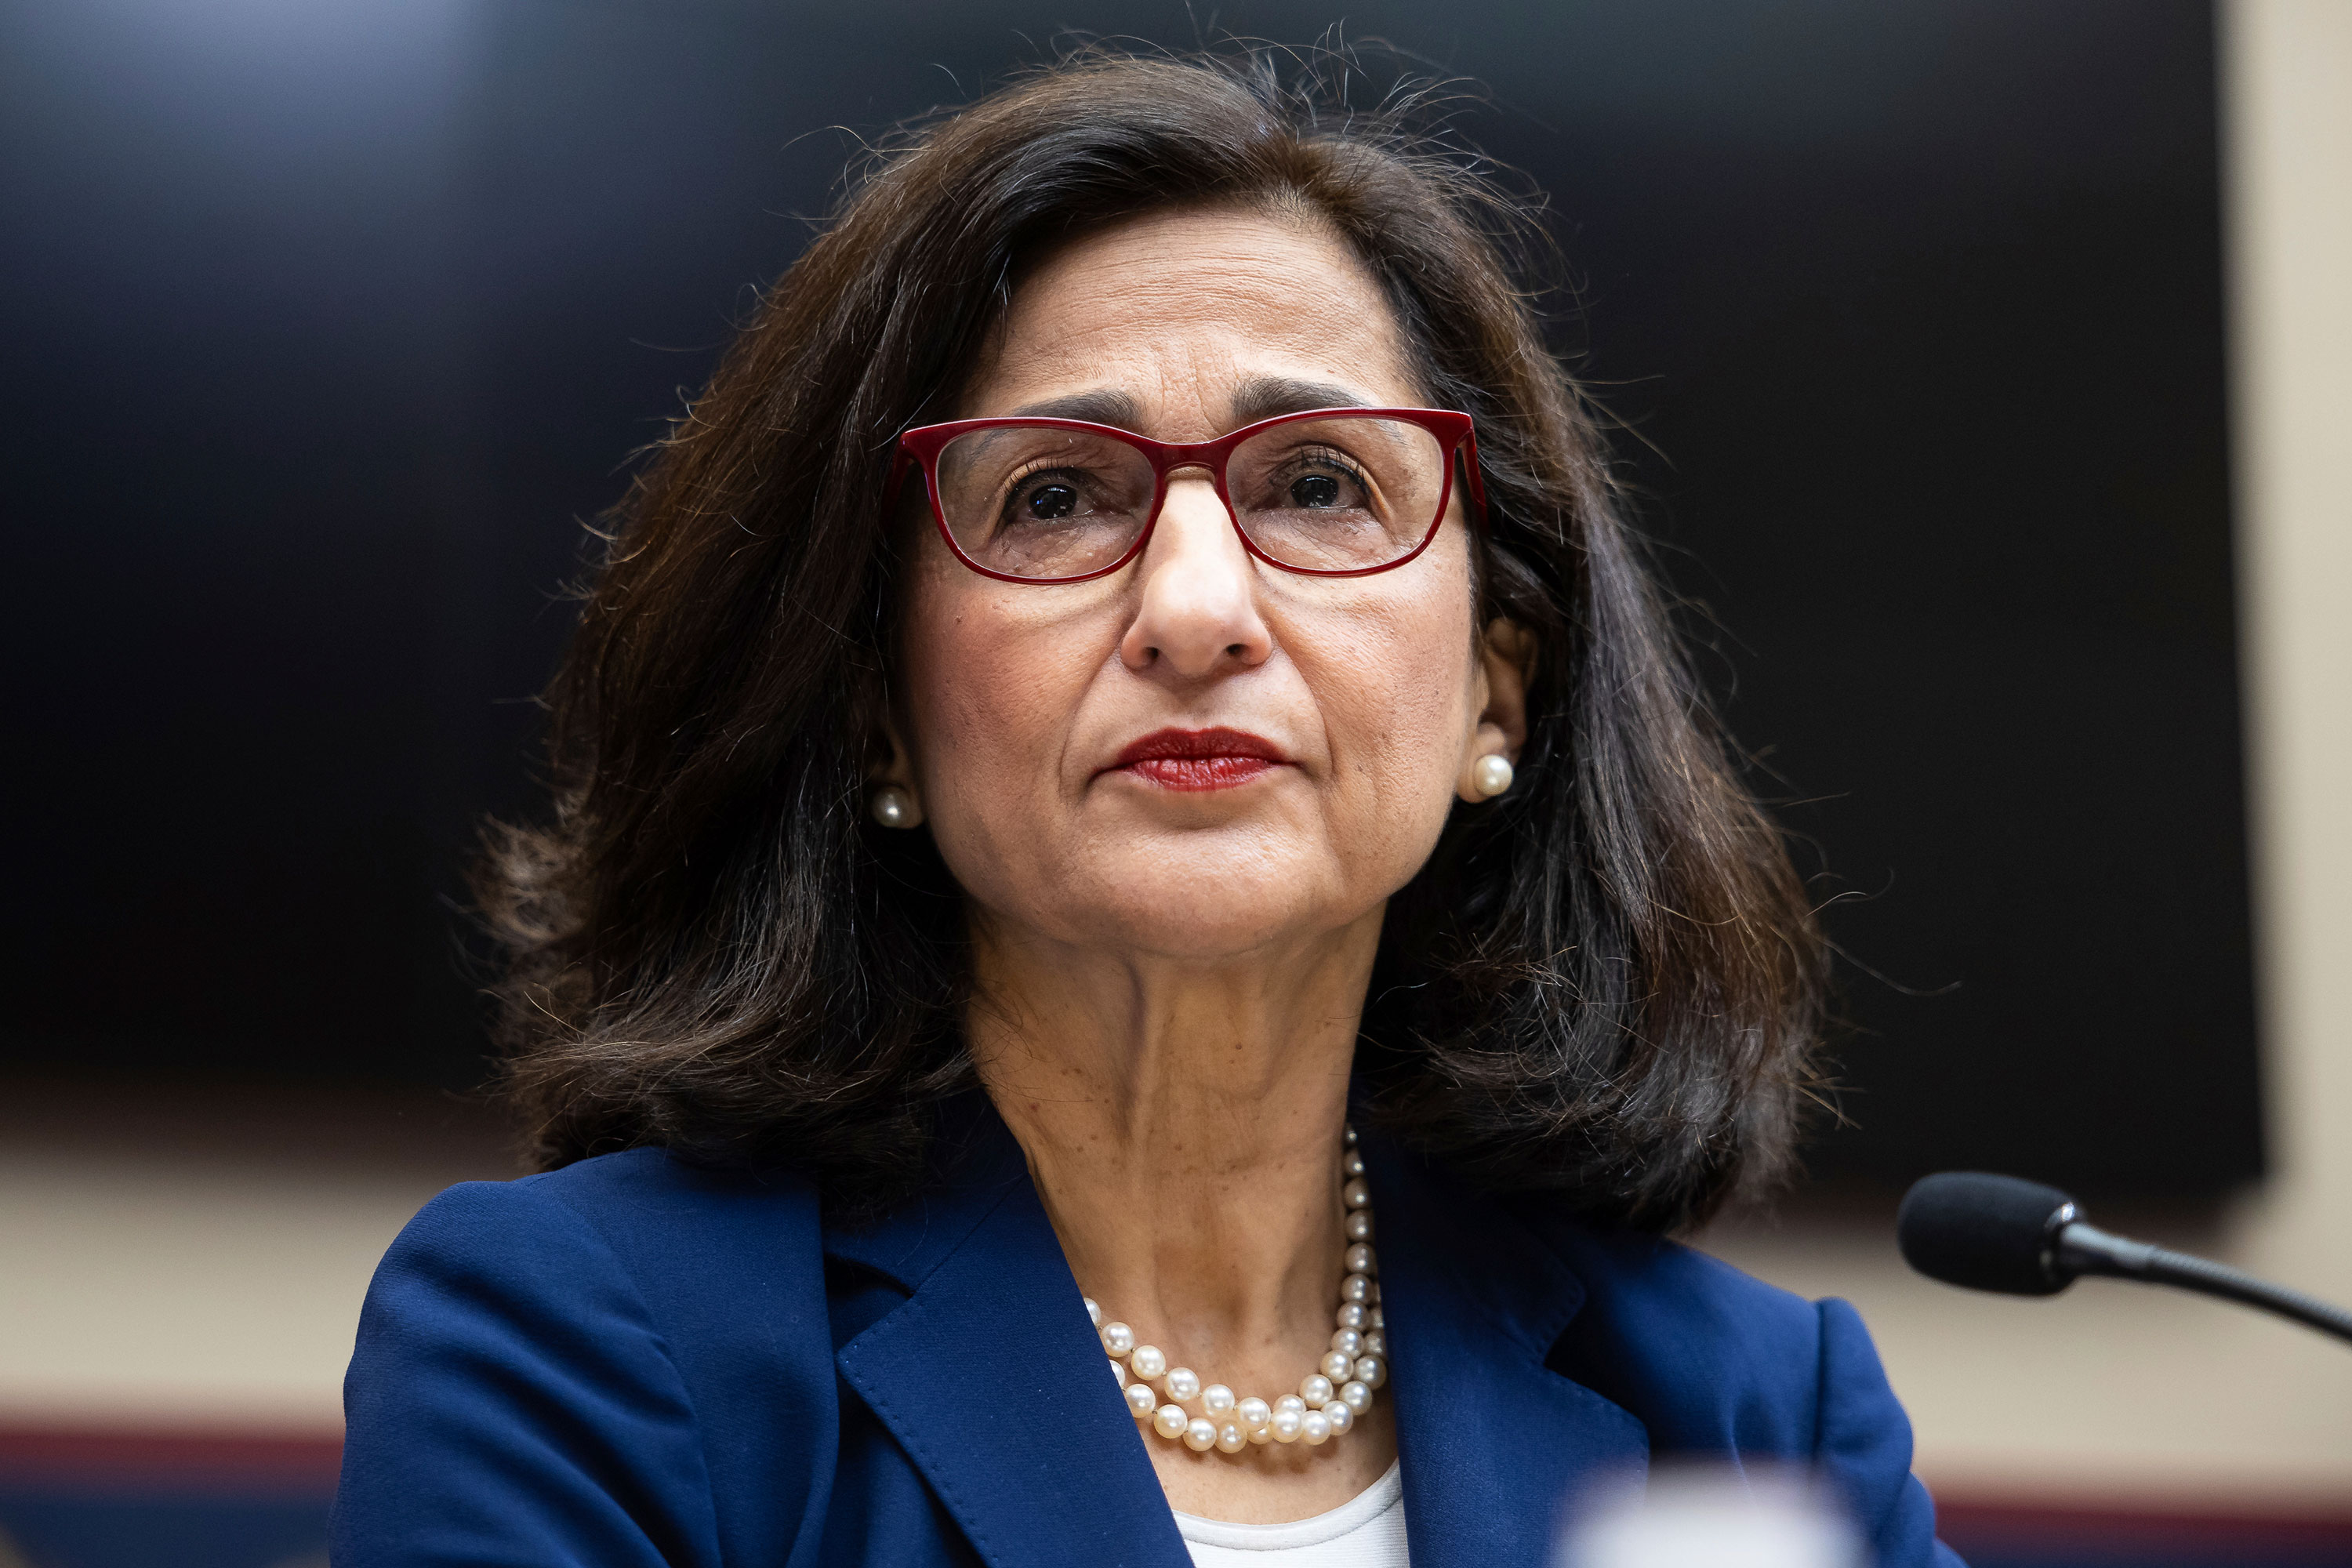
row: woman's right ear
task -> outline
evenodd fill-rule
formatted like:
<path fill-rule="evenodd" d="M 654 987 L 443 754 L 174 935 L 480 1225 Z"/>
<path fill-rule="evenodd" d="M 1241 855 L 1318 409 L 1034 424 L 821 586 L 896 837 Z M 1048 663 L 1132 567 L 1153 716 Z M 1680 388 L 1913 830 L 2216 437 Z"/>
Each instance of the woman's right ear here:
<path fill-rule="evenodd" d="M 886 827 L 910 829 L 920 826 L 924 817 L 910 754 L 899 733 L 897 723 L 885 703 L 881 705 L 877 721 L 878 731 L 869 742 L 869 752 L 877 757 L 880 765 L 870 769 L 866 779 L 868 809 L 875 822 Z"/>
<path fill-rule="evenodd" d="M 869 810 L 875 821 L 885 827 L 912 829 L 924 821 L 919 797 L 911 781 L 911 770 L 907 762 L 904 750 L 894 734 L 890 741 L 893 759 L 891 766 L 870 784 Z"/>

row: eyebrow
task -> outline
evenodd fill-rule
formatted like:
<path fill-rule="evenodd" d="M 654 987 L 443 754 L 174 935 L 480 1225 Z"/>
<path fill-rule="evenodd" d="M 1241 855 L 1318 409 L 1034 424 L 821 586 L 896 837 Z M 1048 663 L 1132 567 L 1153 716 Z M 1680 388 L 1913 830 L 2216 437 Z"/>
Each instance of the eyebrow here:
<path fill-rule="evenodd" d="M 1253 375 L 1241 382 L 1231 402 L 1232 426 L 1235 428 L 1283 415 L 1324 408 L 1367 406 L 1364 397 L 1339 384 L 1286 377 Z M 1139 402 L 1129 394 L 1113 389 L 1097 389 L 1043 400 L 1013 409 L 1012 417 L 1071 419 L 1139 432 L 1143 416 Z"/>
<path fill-rule="evenodd" d="M 1367 406 L 1366 400 L 1351 390 L 1336 384 L 1286 377 L 1253 376 L 1245 379 L 1236 390 L 1231 406 L 1234 428 L 1282 415 L 1325 408 Z"/>
<path fill-rule="evenodd" d="M 1016 408 L 1010 416 L 1019 418 L 1060 418 L 1109 426 L 1132 431 L 1138 430 L 1142 419 L 1139 403 L 1129 394 L 1112 389 L 1098 389 L 1040 401 Z"/>

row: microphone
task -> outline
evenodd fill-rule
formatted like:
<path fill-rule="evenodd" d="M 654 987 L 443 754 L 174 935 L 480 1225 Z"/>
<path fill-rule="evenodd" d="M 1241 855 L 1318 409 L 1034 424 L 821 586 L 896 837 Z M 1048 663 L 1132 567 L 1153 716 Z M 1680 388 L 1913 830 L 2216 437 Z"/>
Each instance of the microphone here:
<path fill-rule="evenodd" d="M 2085 1274 L 2126 1279 L 2175 1287 L 2255 1307 L 2352 1342 L 2352 1311 L 2204 1258 L 2113 1235 L 2084 1223 L 2073 1198 L 2054 1187 L 2010 1176 L 1984 1173 L 1948 1172 L 1925 1177 L 1909 1188 L 1897 1214 L 1897 1239 L 1902 1257 L 1914 1269 L 1939 1281 L 1969 1289 L 2027 1296 L 2053 1296 Z"/>

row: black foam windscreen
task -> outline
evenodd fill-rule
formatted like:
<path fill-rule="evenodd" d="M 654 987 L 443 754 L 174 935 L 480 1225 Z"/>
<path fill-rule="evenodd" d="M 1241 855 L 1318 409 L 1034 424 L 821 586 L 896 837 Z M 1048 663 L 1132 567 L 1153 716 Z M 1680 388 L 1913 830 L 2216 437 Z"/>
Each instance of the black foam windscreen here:
<path fill-rule="evenodd" d="M 1987 1173 L 1950 1172 L 1926 1176 L 1909 1188 L 1897 1215 L 1897 1240 L 1903 1258 L 1916 1270 L 1943 1282 L 1978 1289 L 2023 1295 L 2051 1295 L 2063 1289 L 2073 1278 L 2053 1267 L 2053 1222 L 2074 1201 L 2059 1189 L 2020 1178 Z"/>

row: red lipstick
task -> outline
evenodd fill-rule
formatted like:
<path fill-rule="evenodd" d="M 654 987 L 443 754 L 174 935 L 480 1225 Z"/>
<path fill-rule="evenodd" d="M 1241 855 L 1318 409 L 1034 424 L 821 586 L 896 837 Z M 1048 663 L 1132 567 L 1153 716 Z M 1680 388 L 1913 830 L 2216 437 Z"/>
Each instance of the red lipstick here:
<path fill-rule="evenodd" d="M 1166 788 L 1186 791 L 1204 791 L 1233 787 L 1251 781 L 1291 761 L 1275 743 L 1249 732 L 1221 727 L 1192 731 L 1166 727 L 1133 742 L 1120 752 L 1113 767 Z"/>

